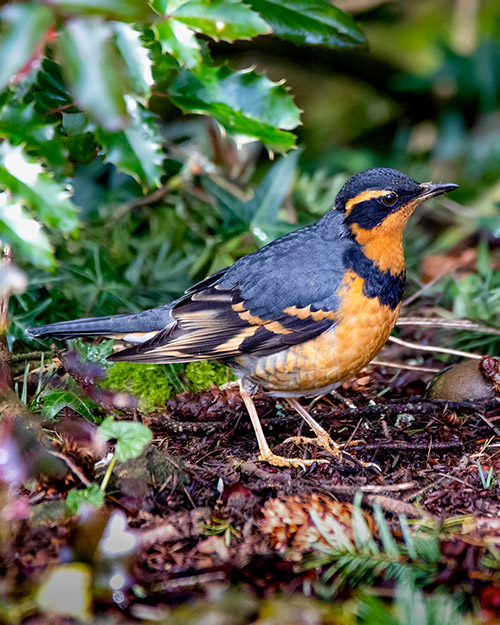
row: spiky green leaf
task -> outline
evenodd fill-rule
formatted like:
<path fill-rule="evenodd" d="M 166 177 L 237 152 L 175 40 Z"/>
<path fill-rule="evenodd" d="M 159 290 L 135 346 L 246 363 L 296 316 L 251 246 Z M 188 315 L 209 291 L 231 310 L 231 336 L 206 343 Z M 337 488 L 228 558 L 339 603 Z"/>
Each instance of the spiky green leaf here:
<path fill-rule="evenodd" d="M 352 18 L 327 0 L 245 0 L 272 28 L 273 34 L 297 44 L 320 45 L 335 48 L 358 46 L 365 44 L 365 38 L 360 28 Z"/>
<path fill-rule="evenodd" d="M 48 8 L 37 2 L 15 3 L 7 4 L 0 13 L 0 20 L 3 25 L 0 35 L 0 91 L 4 88 L 9 82 L 30 60 L 34 56 L 44 39 L 53 22 L 53 14 Z M 39 54 L 43 53 L 43 49 L 39 49 Z"/>
<path fill-rule="evenodd" d="M 295 137 L 289 130 L 295 128 L 300 122 L 300 112 L 285 88 L 282 84 L 274 82 L 250 69 L 233 72 L 227 66 L 215 67 L 201 66 L 191 70 L 183 70 L 172 84 L 169 91 L 170 99 L 185 112 L 211 115 L 231 133 L 245 140 L 258 139 L 271 149 L 284 152 L 294 145 Z"/>
<path fill-rule="evenodd" d="M 65 232 L 74 232 L 78 226 L 76 208 L 69 198 L 69 192 L 51 178 L 49 174 L 44 171 L 41 165 L 27 156 L 21 146 L 14 147 L 5 140 L 0 146 L 0 185 L 10 190 L 14 197 L 34 210 L 44 224 L 54 226 Z"/>
<path fill-rule="evenodd" d="M 112 27 L 98 18 L 93 19 L 75 19 L 68 22 L 58 38 L 58 45 L 62 63 L 66 68 L 70 85 L 77 103 L 94 117 L 101 127 L 109 131 L 123 130 L 127 123 L 127 112 L 123 92 L 123 86 L 126 81 L 123 58 L 119 54 L 113 39 Z"/>
<path fill-rule="evenodd" d="M 23 207 L 5 192 L 0 194 L 0 242 L 9 244 L 13 248 L 15 257 L 44 269 L 53 269 L 55 265 L 55 259 L 52 247 L 40 224 L 29 216 Z"/>
<path fill-rule="evenodd" d="M 98 130 L 96 134 L 99 141 L 106 149 L 106 159 L 120 169 L 127 172 L 143 185 L 145 189 L 149 186 L 155 186 L 159 184 L 162 171 L 162 164 L 163 158 L 158 130 L 152 114 L 130 96 L 126 96 L 127 106 L 130 118 L 130 123 L 125 129 L 119 132 L 109 132 Z"/>
<path fill-rule="evenodd" d="M 173 15 L 176 19 L 197 32 L 202 33 L 216 40 L 232 41 L 236 39 L 255 37 L 260 34 L 266 34 L 271 32 L 270 26 L 256 13 L 248 5 L 236 0 L 189 0 L 173 11 Z"/>

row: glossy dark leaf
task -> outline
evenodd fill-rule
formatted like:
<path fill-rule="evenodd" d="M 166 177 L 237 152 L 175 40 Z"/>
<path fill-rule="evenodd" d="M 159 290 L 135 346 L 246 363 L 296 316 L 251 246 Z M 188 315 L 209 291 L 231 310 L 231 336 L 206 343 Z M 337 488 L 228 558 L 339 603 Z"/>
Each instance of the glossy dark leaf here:
<path fill-rule="evenodd" d="M 160 23 L 155 26 L 158 39 L 162 45 L 162 49 L 170 54 L 182 64 L 188 67 L 193 67 L 201 61 L 201 54 L 199 42 L 193 31 L 189 29 L 186 25 L 173 18 Z"/>
<path fill-rule="evenodd" d="M 106 148 L 106 159 L 114 164 L 117 168 L 130 174 L 145 187 L 159 185 L 162 170 L 163 156 L 157 127 L 153 115 L 132 98 L 127 96 L 127 103 L 130 119 L 129 125 L 122 131 L 112 133 L 99 130 L 97 134 L 98 141 Z"/>
<path fill-rule="evenodd" d="M 88 398 L 77 394 L 72 389 L 46 389 L 43 394 L 42 415 L 48 419 L 54 419 L 63 409 L 68 408 L 80 414 L 89 420 L 94 421 L 94 416 L 92 410 L 96 410 L 96 404 Z"/>
<path fill-rule="evenodd" d="M 232 41 L 236 39 L 249 38 L 262 34 L 271 33 L 271 28 L 258 14 L 251 10 L 249 6 L 237 0 L 189 0 L 173 11 L 173 16 L 191 29 L 217 40 Z"/>
<path fill-rule="evenodd" d="M 15 147 L 4 141 L 0 146 L 0 185 L 10 190 L 15 199 L 32 208 L 43 223 L 59 228 L 62 232 L 74 232 L 78 226 L 78 220 L 76 214 L 76 208 L 69 198 L 69 193 L 46 172 L 41 165 L 27 156 L 21 146 Z"/>
<path fill-rule="evenodd" d="M 334 48 L 349 46 L 358 46 L 365 43 L 365 38 L 360 28 L 352 18 L 327 0 L 246 0 L 248 4 L 264 18 L 270 25 L 274 34 L 297 44 L 322 45 Z"/>
<path fill-rule="evenodd" d="M 0 37 L 0 91 L 4 88 L 9 82 L 30 60 L 38 50 L 39 55 L 43 52 L 40 46 L 53 22 L 52 12 L 42 4 L 33 2 L 34 3 L 16 3 L 9 4 L 3 8 L 0 14 L 0 19 L 3 25 Z"/>
<path fill-rule="evenodd" d="M 295 144 L 295 136 L 287 130 L 295 128 L 300 122 L 300 112 L 285 88 L 282 84 L 276 83 L 250 69 L 233 72 L 227 66 L 215 67 L 201 66 L 192 71 L 185 70 L 174 80 L 169 91 L 170 99 L 185 112 L 211 115 L 230 132 L 235 135 L 241 135 L 247 139 L 260 139 L 268 148 L 280 151 L 286 151 Z"/>
<path fill-rule="evenodd" d="M 134 28 L 130 25 L 122 22 L 114 22 L 112 26 L 115 33 L 115 40 L 118 48 L 126 64 L 128 77 L 131 87 L 135 93 L 148 96 L 153 82 L 151 67 L 152 63 L 147 48 L 142 44 L 139 31 Z"/>
<path fill-rule="evenodd" d="M 46 119 L 37 113 L 34 102 L 23 106 L 19 102 L 15 101 L 4 106 L 0 111 L 0 136 L 5 138 L 15 145 L 25 144 L 29 149 L 34 151 L 54 167 L 62 165 L 66 162 L 66 149 L 53 123 L 48 123 Z"/>
<path fill-rule="evenodd" d="M 154 14 L 146 0 L 50 0 L 50 4 L 61 9 L 66 16 L 69 13 L 73 13 L 78 16 L 87 15 L 98 15 L 110 19 L 114 19 L 127 22 L 148 21 L 154 18 Z"/>
<path fill-rule="evenodd" d="M 25 262 L 44 269 L 54 269 L 56 262 L 52 246 L 41 225 L 34 219 L 29 216 L 21 204 L 12 199 L 7 193 L 3 191 L 0 195 L 0 241 L 8 244 L 13 248 L 15 257 Z"/>
<path fill-rule="evenodd" d="M 101 127 L 110 131 L 116 131 L 124 128 L 127 123 L 127 112 L 124 97 L 124 83 L 127 84 L 124 62 L 115 45 L 111 26 L 98 19 L 75 19 L 67 23 L 58 40 L 61 63 L 66 68 L 70 85 L 77 103 L 94 117 Z"/>

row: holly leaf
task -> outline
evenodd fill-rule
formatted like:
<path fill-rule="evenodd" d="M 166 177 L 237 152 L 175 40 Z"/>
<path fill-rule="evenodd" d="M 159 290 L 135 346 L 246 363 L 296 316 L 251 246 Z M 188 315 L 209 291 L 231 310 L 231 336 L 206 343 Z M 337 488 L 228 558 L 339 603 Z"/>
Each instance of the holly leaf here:
<path fill-rule="evenodd" d="M 2 61 L 0 65 L 0 92 L 11 80 L 30 60 L 37 53 L 43 53 L 42 45 L 53 22 L 52 12 L 46 7 L 39 3 L 28 3 L 11 3 L 4 7 L 0 14 L 0 20 L 3 25 L 0 41 L 0 57 Z"/>
<path fill-rule="evenodd" d="M 270 26 L 256 13 L 247 5 L 237 0 L 188 0 L 172 12 L 176 20 L 184 24 L 195 31 L 217 40 L 232 41 L 236 39 L 249 38 L 262 34 L 267 34 L 271 32 Z"/>
<path fill-rule="evenodd" d="M 36 111 L 34 102 L 23 106 L 18 102 L 9 102 L 0 111 L 0 136 L 8 138 L 10 142 L 16 145 L 25 144 L 30 150 L 34 150 L 53 166 L 63 166 L 66 162 L 66 151 L 62 141 L 53 124 L 45 121 Z"/>
<path fill-rule="evenodd" d="M 182 64 L 188 67 L 192 67 L 198 64 L 201 60 L 201 56 L 200 45 L 194 33 L 184 24 L 172 18 L 155 25 L 156 34 L 164 52 L 167 52 Z"/>
<path fill-rule="evenodd" d="M 96 18 L 92 19 L 75 19 L 67 22 L 58 39 L 58 46 L 62 64 L 66 69 L 70 85 L 77 103 L 91 114 L 101 127 L 109 131 L 123 130 L 127 123 L 127 113 L 122 84 L 127 84 L 123 58 L 119 54 L 113 39 L 113 31 L 111 26 Z"/>
<path fill-rule="evenodd" d="M 97 139 L 106 149 L 106 160 L 114 164 L 117 168 L 130 174 L 147 189 L 148 186 L 158 186 L 162 172 L 163 155 L 161 148 L 161 140 L 152 114 L 130 96 L 126 96 L 127 106 L 130 118 L 130 123 L 123 131 L 111 133 L 98 129 L 96 133 Z"/>
<path fill-rule="evenodd" d="M 99 434 L 106 440 L 116 439 L 115 455 L 118 460 L 122 462 L 138 457 L 142 452 L 145 446 L 151 442 L 152 438 L 152 432 L 144 425 L 140 423 L 128 421 L 115 421 L 111 418 L 107 418 L 98 428 Z"/>
<path fill-rule="evenodd" d="M 352 18 L 327 0 L 244 0 L 272 27 L 273 34 L 297 44 L 321 45 L 333 48 L 350 47 L 364 45 L 366 41 L 361 29 Z"/>
<path fill-rule="evenodd" d="M 235 135 L 239 135 L 241 140 L 261 140 L 268 148 L 285 152 L 295 144 L 295 137 L 289 130 L 296 127 L 300 122 L 300 112 L 285 88 L 282 84 L 273 82 L 265 76 L 260 75 L 250 69 L 233 72 L 226 66 L 214 67 L 200 66 L 192 70 L 182 70 L 169 89 L 170 100 L 185 112 L 210 115 L 223 125 L 227 131 Z"/>
<path fill-rule="evenodd" d="M 15 147 L 4 141 L 0 146 L 0 184 L 11 191 L 12 195 L 37 212 L 38 217 L 46 225 L 54 226 L 64 232 L 75 232 L 78 226 L 76 208 L 70 200 L 70 194 L 45 171 L 40 164 L 27 157 L 21 145 Z"/>
<path fill-rule="evenodd" d="M 139 32 L 130 25 L 122 22 L 115 22 L 111 25 L 115 33 L 115 38 L 117 46 L 126 64 L 130 84 L 135 93 L 148 96 L 153 82 L 152 72 L 151 68 L 152 64 L 147 48 L 142 45 Z"/>
<path fill-rule="evenodd" d="M 142 0 L 50 0 L 50 4 L 61 9 L 64 14 L 73 13 L 78 16 L 85 15 L 98 15 L 113 20 L 118 20 L 128 22 L 145 21 L 149 21 L 156 16 L 146 1 Z"/>
<path fill-rule="evenodd" d="M 49 270 L 54 268 L 56 263 L 52 247 L 40 223 L 30 217 L 22 206 L 11 198 L 8 193 L 0 193 L 0 240 L 11 245 L 16 256 L 38 267 Z"/>

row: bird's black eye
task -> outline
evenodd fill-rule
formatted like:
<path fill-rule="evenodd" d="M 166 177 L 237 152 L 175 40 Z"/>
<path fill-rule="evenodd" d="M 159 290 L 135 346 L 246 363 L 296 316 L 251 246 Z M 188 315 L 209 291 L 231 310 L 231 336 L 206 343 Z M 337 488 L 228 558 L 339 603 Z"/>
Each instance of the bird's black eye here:
<path fill-rule="evenodd" d="M 392 192 L 382 197 L 382 201 L 385 206 L 390 207 L 394 206 L 398 199 L 398 197 L 396 193 Z"/>

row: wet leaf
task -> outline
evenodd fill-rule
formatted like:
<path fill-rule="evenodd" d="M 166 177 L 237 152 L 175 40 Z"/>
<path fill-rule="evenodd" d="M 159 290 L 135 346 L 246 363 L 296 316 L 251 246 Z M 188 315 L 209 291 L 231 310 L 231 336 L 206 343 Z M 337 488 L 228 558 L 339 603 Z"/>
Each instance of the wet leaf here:
<path fill-rule="evenodd" d="M 81 107 L 88 111 L 105 130 L 115 131 L 125 128 L 127 121 L 127 112 L 123 92 L 123 84 L 127 84 L 123 58 L 119 54 L 113 39 L 112 27 L 98 18 L 92 19 L 75 19 L 67 22 L 58 39 L 58 44 L 61 60 L 66 70 L 75 99 Z"/>
<path fill-rule="evenodd" d="M 352 18 L 327 0 L 247 0 L 248 4 L 264 18 L 270 25 L 274 34 L 296 44 L 320 45 L 332 48 L 359 46 L 365 43 L 365 38 L 360 28 Z"/>
<path fill-rule="evenodd" d="M 12 246 L 15 254 L 21 259 L 38 267 L 46 269 L 54 269 L 56 261 L 51 244 L 40 223 L 30 217 L 22 206 L 14 200 L 6 193 L 0 193 L 0 240 Z"/>
<path fill-rule="evenodd" d="M 9 82 L 31 59 L 46 36 L 53 21 L 52 11 L 38 2 L 31 3 L 10 3 L 1 10 L 0 17 L 3 26 L 0 38 L 0 56 L 2 60 L 0 64 L 0 91 L 4 88 Z M 39 55 L 44 51 L 40 48 Z"/>
<path fill-rule="evenodd" d="M 45 224 L 59 228 L 62 232 L 75 232 L 78 226 L 76 208 L 70 200 L 70 194 L 45 171 L 40 164 L 27 156 L 21 146 L 15 147 L 4 141 L 0 146 L 0 185 L 10 190 L 17 201 L 21 201 L 35 211 L 40 219 Z"/>
<path fill-rule="evenodd" d="M 85 417 L 91 421 L 95 420 L 93 412 L 98 408 L 93 401 L 86 397 L 82 397 L 78 395 L 70 389 L 48 389 L 44 391 L 43 398 L 42 415 L 48 419 L 54 419 L 64 408 L 69 408 Z"/>
<path fill-rule="evenodd" d="M 117 168 L 130 174 L 146 188 L 159 185 L 162 168 L 163 156 L 161 148 L 160 138 L 154 116 L 135 100 L 131 96 L 126 97 L 127 106 L 130 116 L 130 124 L 123 131 L 112 133 L 99 130 L 96 137 L 105 147 L 107 152 L 106 160 L 113 163 Z"/>
<path fill-rule="evenodd" d="M 184 24 L 174 18 L 172 18 L 156 25 L 156 30 L 158 39 L 162 45 L 162 49 L 170 54 L 182 64 L 188 67 L 193 67 L 201 61 L 200 45 L 194 33 Z"/>
<path fill-rule="evenodd" d="M 194 30 L 217 40 L 231 41 L 235 39 L 248 38 L 261 34 L 271 33 L 271 28 L 258 14 L 251 10 L 249 6 L 238 1 L 230 0 L 189 0 L 172 12 L 176 19 Z"/>
<path fill-rule="evenodd" d="M 0 111 L 0 136 L 8 138 L 11 143 L 17 145 L 24 144 L 46 160 L 54 167 L 65 164 L 66 151 L 62 141 L 53 123 L 48 123 L 36 111 L 34 102 L 23 106 L 18 102 L 13 102 L 4 106 Z"/>
<path fill-rule="evenodd" d="M 283 85 L 274 82 L 250 69 L 233 72 L 227 66 L 215 67 L 202 66 L 192 70 L 183 70 L 172 84 L 169 90 L 170 99 L 185 112 L 211 115 L 233 135 L 239 135 L 242 140 L 258 139 L 271 149 L 286 151 L 295 144 L 295 136 L 287 130 L 295 128 L 300 122 L 300 112 Z"/>
<path fill-rule="evenodd" d="M 117 45 L 126 64 L 127 68 L 128 76 L 131 86 L 135 93 L 143 95 L 149 95 L 150 89 L 153 83 L 153 79 L 151 69 L 152 63 L 147 48 L 143 46 L 140 37 L 140 32 L 128 24 L 116 21 L 113 25 Z"/>

